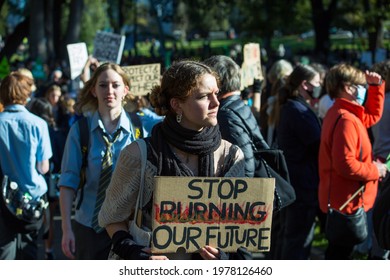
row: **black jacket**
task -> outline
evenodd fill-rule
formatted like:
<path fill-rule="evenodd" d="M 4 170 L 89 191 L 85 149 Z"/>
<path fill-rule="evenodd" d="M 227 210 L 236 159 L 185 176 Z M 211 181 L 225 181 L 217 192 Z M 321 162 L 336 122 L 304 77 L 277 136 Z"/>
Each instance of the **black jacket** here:
<path fill-rule="evenodd" d="M 220 100 L 220 106 L 217 118 L 222 136 L 222 138 L 240 147 L 244 154 L 245 158 L 245 175 L 248 177 L 253 177 L 254 173 L 255 165 L 253 152 L 254 146 L 258 149 L 268 149 L 269 147 L 262 135 L 256 119 L 253 114 L 250 107 L 245 104 L 241 99 L 239 95 L 234 95 Z"/>

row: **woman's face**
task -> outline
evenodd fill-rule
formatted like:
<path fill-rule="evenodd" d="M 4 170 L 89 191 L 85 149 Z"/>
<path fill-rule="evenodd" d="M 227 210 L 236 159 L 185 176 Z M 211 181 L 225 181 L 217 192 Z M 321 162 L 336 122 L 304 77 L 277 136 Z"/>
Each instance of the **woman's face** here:
<path fill-rule="evenodd" d="M 59 100 L 61 96 L 61 91 L 59 90 L 53 90 L 49 93 L 48 98 L 48 99 L 50 103 L 52 106 L 56 106 L 59 101 Z"/>
<path fill-rule="evenodd" d="M 310 100 L 314 98 L 318 98 L 320 93 L 321 92 L 316 92 L 314 95 L 314 91 L 320 91 L 321 82 L 320 77 L 320 76 L 317 72 L 311 80 L 306 80 L 303 82 L 299 88 L 299 91 L 302 96 L 307 100 Z"/>
<path fill-rule="evenodd" d="M 198 131 L 202 130 L 205 127 L 215 126 L 217 123 L 217 116 L 219 105 L 220 104 L 217 98 L 218 91 L 219 91 L 215 77 L 210 74 L 205 74 L 199 78 L 198 82 L 198 86 L 188 98 L 185 102 L 179 103 L 179 110 L 176 110 L 177 113 L 182 113 L 182 120 L 180 124 L 184 127 L 190 129 Z"/>
<path fill-rule="evenodd" d="M 98 99 L 98 107 L 101 109 L 107 108 L 106 109 L 118 108 L 122 106 L 122 101 L 125 95 L 128 93 L 129 89 L 124 83 L 122 77 L 117 72 L 112 69 L 108 69 L 100 74 L 94 87 L 92 90 L 92 94 Z"/>

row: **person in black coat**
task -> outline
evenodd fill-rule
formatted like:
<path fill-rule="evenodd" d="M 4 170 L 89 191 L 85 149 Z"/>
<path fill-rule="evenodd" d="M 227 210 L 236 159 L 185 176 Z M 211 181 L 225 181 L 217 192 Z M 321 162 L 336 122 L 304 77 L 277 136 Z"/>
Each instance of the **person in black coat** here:
<path fill-rule="evenodd" d="M 222 138 L 240 147 L 244 154 L 245 158 L 245 177 L 253 177 L 255 170 L 254 149 L 268 149 L 269 147 L 262 135 L 256 119 L 253 114 L 250 107 L 241 99 L 241 90 L 240 92 L 241 80 L 240 67 L 230 57 L 221 55 L 216 55 L 205 60 L 204 63 L 216 71 L 220 79 L 218 100 L 219 98 L 220 104 L 217 118 L 222 136 Z"/>
<path fill-rule="evenodd" d="M 296 196 L 295 202 L 285 208 L 285 228 L 283 242 L 281 259 L 309 259 L 318 210 L 318 187 L 319 183 L 318 164 L 318 157 L 321 134 L 321 122 L 312 108 L 311 103 L 316 95 L 315 93 L 321 91 L 320 82 L 320 75 L 315 69 L 307 65 L 297 65 L 287 79 L 285 84 L 279 91 L 278 108 L 280 108 L 279 117 L 279 122 L 276 124 L 278 147 L 283 150 L 286 160 L 289 172 L 291 183 L 295 190 Z"/>

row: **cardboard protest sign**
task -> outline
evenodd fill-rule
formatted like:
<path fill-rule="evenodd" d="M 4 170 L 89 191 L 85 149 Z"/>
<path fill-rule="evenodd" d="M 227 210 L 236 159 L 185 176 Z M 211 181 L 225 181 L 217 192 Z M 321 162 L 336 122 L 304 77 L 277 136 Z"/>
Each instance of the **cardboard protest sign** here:
<path fill-rule="evenodd" d="M 83 69 L 88 59 L 88 52 L 87 47 L 85 43 L 77 43 L 73 44 L 68 44 L 67 47 L 68 54 L 70 65 L 71 76 L 71 80 L 77 79 L 76 78 L 80 75 L 81 75 Z"/>
<path fill-rule="evenodd" d="M 244 58 L 243 63 L 241 67 L 241 89 L 253 85 L 254 79 L 258 79 L 263 80 L 263 75 L 262 71 L 261 66 L 260 47 L 258 43 L 250 43 L 244 45 L 244 50 L 243 54 Z"/>
<path fill-rule="evenodd" d="M 129 77 L 131 86 L 131 93 L 135 95 L 147 95 L 151 90 L 153 86 L 160 84 L 160 75 L 161 68 L 160 64 L 145 64 L 143 65 L 126 66 L 122 67 L 126 73 Z"/>
<path fill-rule="evenodd" d="M 93 56 L 101 62 L 113 62 L 119 64 L 121 60 L 125 41 L 125 36 L 108 32 L 97 32 L 94 39 L 94 49 Z"/>
<path fill-rule="evenodd" d="M 269 251 L 270 247 L 271 229 L 275 181 L 274 178 L 244 178 L 192 177 L 155 177 L 156 183 L 154 195 L 152 229 L 153 227 L 152 253 L 174 253 L 180 248 L 185 249 L 186 253 L 194 252 L 206 245 L 217 247 L 226 252 L 234 252 L 242 246 L 253 252 Z"/>

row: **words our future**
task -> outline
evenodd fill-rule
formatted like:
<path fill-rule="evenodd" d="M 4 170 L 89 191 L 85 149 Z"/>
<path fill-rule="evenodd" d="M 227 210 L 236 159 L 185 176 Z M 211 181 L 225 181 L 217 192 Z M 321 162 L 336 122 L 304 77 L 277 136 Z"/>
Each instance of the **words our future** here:
<path fill-rule="evenodd" d="M 259 250 L 265 250 L 267 246 L 263 246 L 263 241 L 268 239 L 270 231 L 269 227 L 259 227 L 268 217 L 267 206 L 264 201 L 252 201 L 248 195 L 248 185 L 245 180 L 226 178 L 225 179 L 211 178 L 202 179 L 196 178 L 188 182 L 187 187 L 188 191 L 185 200 L 181 201 L 165 199 L 161 200 L 154 204 L 154 218 L 158 225 L 153 231 L 153 240 L 154 248 L 163 250 L 172 245 L 181 246 L 187 249 L 191 247 L 200 248 L 203 244 L 214 244 L 220 248 L 227 248 L 232 246 L 233 244 L 247 247 L 250 245 L 255 247 Z M 241 226 L 247 225 L 254 226 L 247 228 Z"/>

